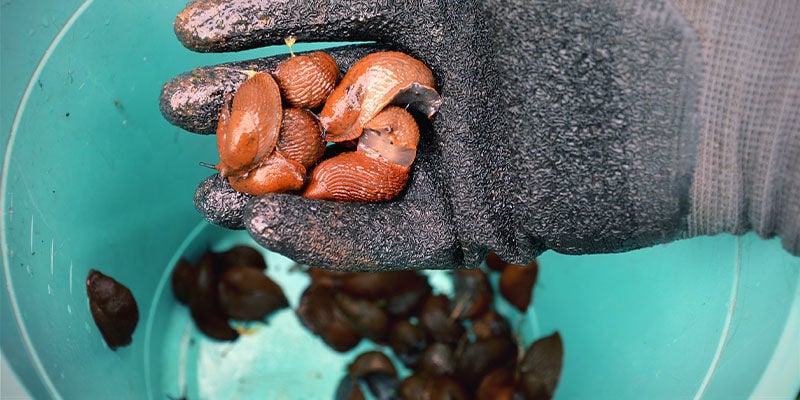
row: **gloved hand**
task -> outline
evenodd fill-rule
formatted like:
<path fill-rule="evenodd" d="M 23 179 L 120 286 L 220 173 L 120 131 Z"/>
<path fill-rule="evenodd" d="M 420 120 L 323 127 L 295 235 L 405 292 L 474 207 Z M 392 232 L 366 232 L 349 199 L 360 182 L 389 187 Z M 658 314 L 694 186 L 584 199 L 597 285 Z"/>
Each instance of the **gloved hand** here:
<path fill-rule="evenodd" d="M 477 265 L 490 249 L 510 262 L 527 263 L 546 249 L 573 254 L 624 251 L 700 234 L 741 233 L 754 228 L 764 237 L 781 234 L 786 248 L 797 255 L 800 241 L 800 172 L 794 162 L 800 158 L 798 64 L 797 3 L 791 0 L 771 11 L 755 0 L 747 7 L 704 2 L 635 1 L 413 0 L 374 1 L 313 0 L 193 0 L 176 20 L 176 33 L 187 48 L 198 51 L 233 51 L 280 43 L 291 35 L 300 41 L 374 41 L 378 43 L 331 51 L 343 70 L 367 52 L 389 46 L 420 59 L 433 70 L 444 103 L 431 123 L 421 125 L 421 140 L 406 191 L 393 201 L 376 204 L 342 203 L 311 200 L 291 194 L 270 194 L 255 198 L 234 192 L 223 179 L 213 175 L 199 185 L 194 204 L 208 220 L 227 227 L 245 227 L 260 244 L 302 263 L 349 270 L 462 267 Z M 279 62 L 279 57 L 197 69 L 165 84 L 161 99 L 162 114 L 171 122 L 195 133 L 213 133 L 224 93 L 233 92 L 248 69 L 264 69 Z M 739 35 L 738 23 L 746 25 L 748 36 Z M 771 24 L 760 24 L 760 18 L 771 18 Z M 770 14 L 748 19 L 749 13 Z"/>

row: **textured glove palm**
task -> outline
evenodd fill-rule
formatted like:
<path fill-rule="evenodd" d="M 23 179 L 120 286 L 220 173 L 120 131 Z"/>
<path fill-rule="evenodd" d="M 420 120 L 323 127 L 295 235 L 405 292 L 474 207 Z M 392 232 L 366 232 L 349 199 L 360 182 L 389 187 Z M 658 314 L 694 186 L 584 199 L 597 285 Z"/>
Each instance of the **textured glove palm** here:
<path fill-rule="evenodd" d="M 575 254 L 622 251 L 677 239 L 686 234 L 693 205 L 690 200 L 701 122 L 698 107 L 701 53 L 695 30 L 670 3 L 658 1 L 629 2 L 425 1 L 322 1 L 292 0 L 287 2 L 202 0 L 191 2 L 176 20 L 176 34 L 188 48 L 200 51 L 233 51 L 281 42 L 285 37 L 296 36 L 299 41 L 364 40 L 388 44 L 425 62 L 434 71 L 444 103 L 432 122 L 423 125 L 421 141 L 407 190 L 395 201 L 378 204 L 339 203 L 310 200 L 289 194 L 271 194 L 256 198 L 234 193 L 219 177 L 210 177 L 198 187 L 195 204 L 207 219 L 226 226 L 243 225 L 258 242 L 299 262 L 343 269 L 444 268 L 476 265 L 490 249 L 510 261 L 526 263 L 546 249 Z M 162 92 L 162 111 L 169 120 L 193 132 L 210 133 L 224 92 L 232 91 L 243 74 L 226 72 L 275 64 L 274 58 L 197 71 L 173 79 Z M 333 51 L 344 69 L 370 46 Z"/>

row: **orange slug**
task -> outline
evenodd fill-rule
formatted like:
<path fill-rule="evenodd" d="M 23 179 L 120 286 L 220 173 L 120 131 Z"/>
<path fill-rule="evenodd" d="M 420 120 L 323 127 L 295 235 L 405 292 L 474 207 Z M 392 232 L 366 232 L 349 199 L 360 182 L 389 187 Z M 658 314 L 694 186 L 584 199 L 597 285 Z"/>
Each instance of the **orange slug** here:
<path fill-rule="evenodd" d="M 435 81 L 431 70 L 420 61 L 404 53 L 392 51 L 369 54 L 354 64 L 328 98 L 319 114 L 319 118 L 325 132 L 326 140 L 332 142 L 341 142 L 357 138 L 361 135 L 364 125 L 388 105 L 392 103 L 406 105 L 419 110 L 430 118 L 438 109 L 441 104 L 441 98 L 434 88 Z"/>
<path fill-rule="evenodd" d="M 313 170 L 303 196 L 314 199 L 345 201 L 376 202 L 387 201 L 397 196 L 403 189 L 408 179 L 408 169 L 375 157 L 371 157 L 362 151 L 347 152 L 323 161 Z"/>
<path fill-rule="evenodd" d="M 419 128 L 411 114 L 403 108 L 395 106 L 389 106 L 379 113 L 372 119 L 365 124 L 363 132 L 358 143 L 358 150 L 371 154 L 377 155 L 389 162 L 408 168 L 414 161 L 419 140 Z"/>
<path fill-rule="evenodd" d="M 334 59 L 327 53 L 320 51 L 294 56 L 282 62 L 274 69 L 273 74 L 287 103 L 293 107 L 301 108 L 314 109 L 321 106 L 334 89 L 339 77 L 339 68 Z"/>
<path fill-rule="evenodd" d="M 301 164 L 306 168 L 311 168 L 323 155 L 325 151 L 325 143 L 323 139 L 320 125 L 312 113 L 306 109 L 290 108 L 283 109 L 283 116 L 280 133 L 276 147 L 277 151 L 286 157 Z"/>
<path fill-rule="evenodd" d="M 232 176 L 228 177 L 231 187 L 237 191 L 254 195 L 262 195 L 266 193 L 277 193 L 298 190 L 303 187 L 306 171 L 302 164 L 286 158 L 276 151 L 264 160 L 254 169 L 247 173 L 242 175 Z"/>
<path fill-rule="evenodd" d="M 241 84 L 233 98 L 233 102 L 226 102 L 221 111 L 217 129 L 217 145 L 220 158 L 220 162 L 216 167 L 223 177 L 244 173 L 253 168 L 273 151 L 277 142 L 282 120 L 282 108 L 279 87 L 268 72 L 256 73 Z"/>
<path fill-rule="evenodd" d="M 358 143 L 357 151 L 343 153 L 322 162 L 312 171 L 308 186 L 303 195 L 310 198 L 330 200 L 347 201 L 378 202 L 390 200 L 398 195 L 406 185 L 411 164 L 415 157 L 419 136 L 419 129 L 413 117 L 402 108 L 390 105 L 366 124 Z"/>

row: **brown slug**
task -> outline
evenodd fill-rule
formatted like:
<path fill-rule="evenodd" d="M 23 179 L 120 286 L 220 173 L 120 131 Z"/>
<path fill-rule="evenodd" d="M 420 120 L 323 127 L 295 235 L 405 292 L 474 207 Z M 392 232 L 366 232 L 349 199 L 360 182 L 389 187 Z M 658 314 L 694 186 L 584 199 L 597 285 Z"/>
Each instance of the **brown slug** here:
<path fill-rule="evenodd" d="M 217 278 L 215 272 L 215 258 L 213 252 L 207 252 L 195 263 L 197 268 L 196 279 L 189 296 L 189 302 L 190 312 L 197 328 L 208 337 L 221 341 L 234 341 L 239 337 L 239 333 L 231 327 L 228 321 L 228 317 L 220 305 L 217 291 Z"/>
<path fill-rule="evenodd" d="M 428 297 L 418 316 L 420 324 L 427 332 L 429 337 L 436 341 L 448 344 L 454 344 L 461 338 L 465 331 L 463 325 L 458 321 L 450 317 L 451 313 L 451 303 L 449 298 L 442 294 L 438 294 Z"/>
<path fill-rule="evenodd" d="M 257 165 L 257 167 L 242 175 L 235 175 L 228 177 L 231 187 L 237 191 L 258 196 L 267 193 L 277 193 L 298 190 L 302 187 L 305 181 L 305 176 L 306 170 L 303 165 L 293 160 L 284 157 L 280 152 L 274 151 Z"/>
<path fill-rule="evenodd" d="M 279 86 L 282 94 L 286 102 L 293 107 L 309 109 L 315 109 L 321 106 L 334 89 L 339 77 L 339 69 L 335 60 L 327 53 L 320 51 L 291 57 L 277 65 L 273 71 L 273 75 Z"/>
<path fill-rule="evenodd" d="M 283 110 L 283 118 L 276 148 L 285 157 L 303 165 L 307 169 L 312 168 L 324 154 L 326 146 L 322 136 L 321 127 L 316 118 L 311 112 L 305 109 L 293 108 L 287 108 Z"/>
<path fill-rule="evenodd" d="M 511 334 L 511 328 L 506 318 L 501 315 L 495 310 L 490 310 L 477 319 L 473 320 L 471 325 L 470 330 L 477 340 L 487 340 L 494 337 L 507 336 Z"/>
<path fill-rule="evenodd" d="M 249 171 L 234 174 L 228 177 L 231 187 L 240 192 L 255 195 L 262 195 L 266 193 L 277 193 L 300 190 L 305 183 L 306 169 L 316 164 L 325 151 L 325 144 L 322 138 L 319 124 L 311 113 L 306 109 L 288 108 L 282 111 L 281 125 L 274 151 L 266 157 Z"/>
<path fill-rule="evenodd" d="M 260 72 L 254 74 L 239 86 L 231 102 L 227 101 L 223 106 L 220 114 L 217 131 L 217 144 L 220 161 L 216 167 L 223 177 L 244 173 L 256 166 L 274 150 L 280 130 L 282 117 L 282 111 L 280 92 L 277 84 L 270 74 L 265 72 Z"/>
<path fill-rule="evenodd" d="M 379 202 L 391 200 L 403 190 L 408 179 L 408 172 L 406 168 L 393 164 L 359 151 L 340 154 L 335 157 L 321 162 L 312 172 L 307 186 L 302 195 L 307 198 L 325 200 L 369 202 Z"/>
<path fill-rule="evenodd" d="M 383 309 L 374 302 L 366 299 L 351 297 L 341 292 L 337 292 L 334 300 L 339 308 L 349 321 L 353 327 L 360 335 L 377 343 L 381 343 L 385 341 L 388 335 L 388 331 L 390 322 L 389 317 Z"/>
<path fill-rule="evenodd" d="M 130 344 L 132 340 L 132 335 L 138 323 L 139 317 L 138 307 L 135 299 L 129 289 L 114 279 L 96 270 L 91 269 L 87 278 L 86 286 L 91 314 L 107 345 L 113 350 Z"/>
<path fill-rule="evenodd" d="M 513 367 L 516 362 L 518 351 L 517 344 L 511 335 L 493 337 L 485 340 L 477 340 L 473 342 L 467 341 L 462 342 L 455 351 L 456 357 L 456 371 L 455 376 L 458 376 L 462 383 L 475 389 L 482 378 L 490 372 L 498 368 Z"/>
<path fill-rule="evenodd" d="M 452 374 L 455 370 L 455 356 L 450 345 L 439 342 L 435 342 L 431 344 L 421 353 L 417 370 L 418 371 L 428 375 L 445 375 Z"/>
<path fill-rule="evenodd" d="M 414 159 L 419 138 L 419 128 L 411 115 L 401 107 L 389 106 L 366 124 L 358 143 L 357 151 L 343 153 L 322 162 L 313 170 L 303 196 L 315 199 L 345 201 L 378 202 L 390 200 L 397 196 L 406 186 L 410 166 Z"/>
<path fill-rule="evenodd" d="M 347 367 L 349 375 L 355 379 L 359 379 L 365 376 L 377 373 L 387 374 L 396 377 L 398 373 L 396 368 L 389 357 L 381 351 L 374 350 L 362 353 L 355 358 Z"/>
<path fill-rule="evenodd" d="M 398 288 L 395 293 L 385 300 L 385 311 L 394 318 L 406 318 L 419 310 L 425 302 L 432 292 L 432 288 L 427 279 L 422 274 L 417 274 L 413 279 L 407 279 L 402 282 L 398 282 Z"/>
<path fill-rule="evenodd" d="M 526 266 L 511 264 L 507 264 L 501 273 L 499 281 L 499 290 L 502 296 L 511 304 L 520 311 L 524 313 L 530 305 L 533 294 L 533 287 L 535 286 L 538 276 L 538 264 L 535 260 Z"/>
<path fill-rule="evenodd" d="M 332 300 L 335 296 L 335 291 L 330 287 L 312 284 L 308 286 L 302 294 L 298 306 L 295 310 L 296 315 L 302 324 L 310 331 L 319 337 L 330 347 L 336 351 L 343 352 L 350 350 L 358 344 L 362 338 L 343 313 L 336 303 Z"/>
<path fill-rule="evenodd" d="M 343 291 L 352 296 L 361 297 L 372 300 L 383 299 L 390 297 L 401 290 L 404 285 L 410 284 L 426 280 L 424 276 L 415 271 L 405 270 L 399 271 L 361 272 L 351 273 L 347 273 L 341 276 L 338 285 L 338 289 Z"/>
<path fill-rule="evenodd" d="M 362 353 L 347 367 L 347 376 L 351 379 L 366 385 L 373 399 L 394 399 L 399 383 L 397 370 L 389 357 L 381 351 L 374 350 Z"/>
<path fill-rule="evenodd" d="M 195 284 L 196 278 L 196 270 L 186 258 L 180 258 L 174 267 L 171 276 L 171 286 L 176 299 L 183 304 L 188 304 L 190 296 L 191 288 Z"/>
<path fill-rule="evenodd" d="M 476 390 L 475 396 L 476 400 L 512 400 L 514 393 L 514 371 L 510 368 L 499 368 L 489 373 L 482 378 Z"/>
<path fill-rule="evenodd" d="M 553 397 L 559 381 L 563 364 L 563 344 L 560 333 L 556 332 L 551 335 L 534 341 L 527 349 L 522 359 L 517 366 L 516 372 L 518 379 L 516 390 L 526 399 L 549 399 Z"/>
<path fill-rule="evenodd" d="M 228 268 L 220 276 L 218 284 L 218 293 L 220 306 L 230 318 L 248 321 L 262 320 L 275 311 L 290 306 L 281 287 L 257 268 L 242 265 Z"/>
<path fill-rule="evenodd" d="M 415 372 L 404 379 L 400 384 L 398 388 L 398 394 L 401 400 L 414 400 L 423 399 L 425 394 L 425 387 L 427 378 L 420 373 Z"/>
<path fill-rule="evenodd" d="M 409 168 L 414 161 L 419 140 L 419 129 L 412 115 L 403 108 L 396 106 L 389 106 L 379 113 L 372 119 L 365 124 L 363 132 L 359 139 L 357 150 L 382 158 L 388 162 Z"/>
<path fill-rule="evenodd" d="M 225 267 L 244 266 L 255 268 L 262 271 L 266 271 L 267 265 L 263 255 L 256 249 L 247 245 L 235 245 L 227 250 L 219 253 L 215 254 L 217 264 Z"/>
<path fill-rule="evenodd" d="M 404 53 L 393 51 L 370 53 L 357 62 L 347 71 L 342 80 L 328 98 L 319 115 L 321 122 L 326 133 L 326 141 L 338 142 L 354 139 L 360 136 L 365 124 L 391 103 L 409 105 L 430 117 L 437 112 L 442 100 L 434 88 L 435 82 L 432 72 L 424 63 Z"/>
<path fill-rule="evenodd" d="M 489 310 L 493 297 L 493 292 L 487 275 L 481 269 L 473 269 L 469 270 L 457 270 L 453 272 L 454 291 L 453 308 L 451 316 L 458 319 L 473 319 L 480 316 Z"/>
<path fill-rule="evenodd" d="M 485 259 L 485 264 L 490 270 L 497 271 L 501 273 L 498 286 L 499 291 L 504 299 L 521 312 L 525 312 L 530 304 L 533 293 L 533 289 L 538 278 L 538 264 L 535 259 L 526 266 L 509 263 L 492 251 L 488 253 Z"/>
<path fill-rule="evenodd" d="M 402 319 L 394 322 L 389 331 L 389 345 L 396 357 L 405 365 L 410 367 L 416 365 L 421 354 L 428 345 L 426 330 L 419 324 L 414 323 L 409 319 Z"/>
<path fill-rule="evenodd" d="M 344 375 L 336 389 L 334 396 L 334 400 L 365 400 L 366 398 L 361 388 L 359 381 L 348 375 Z"/>

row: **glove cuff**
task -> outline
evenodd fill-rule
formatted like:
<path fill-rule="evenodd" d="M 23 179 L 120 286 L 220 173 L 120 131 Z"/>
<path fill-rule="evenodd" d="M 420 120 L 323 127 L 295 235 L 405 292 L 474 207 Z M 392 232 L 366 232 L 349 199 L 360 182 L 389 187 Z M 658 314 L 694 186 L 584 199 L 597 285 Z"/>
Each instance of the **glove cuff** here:
<path fill-rule="evenodd" d="M 794 254 L 800 254 L 800 169 L 796 166 L 800 158 L 800 120 L 796 111 L 800 108 L 800 66 L 798 59 L 800 43 L 796 22 L 800 17 L 800 4 L 793 0 L 778 1 L 766 6 L 757 0 L 734 4 L 718 1 L 700 3 L 689 0 L 676 0 L 675 4 L 695 28 L 701 41 L 701 55 L 704 65 L 698 104 L 701 119 L 696 168 L 693 182 L 687 236 L 725 232 L 740 234 L 752 229 L 765 238 L 781 235 L 785 249 Z"/>

